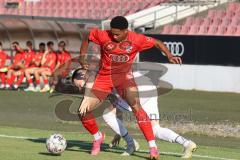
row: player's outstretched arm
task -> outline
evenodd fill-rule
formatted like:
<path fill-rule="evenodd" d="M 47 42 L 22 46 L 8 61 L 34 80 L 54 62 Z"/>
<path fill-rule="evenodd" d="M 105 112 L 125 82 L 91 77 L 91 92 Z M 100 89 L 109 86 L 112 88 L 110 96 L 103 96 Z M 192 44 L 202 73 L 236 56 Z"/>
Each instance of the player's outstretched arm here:
<path fill-rule="evenodd" d="M 181 57 L 176 57 L 172 55 L 172 54 L 165 45 L 164 43 L 158 40 L 156 40 L 156 42 L 155 47 L 156 47 L 162 51 L 164 52 L 168 59 L 170 63 L 178 64 L 182 64 L 182 62 Z"/>
<path fill-rule="evenodd" d="M 85 57 L 88 50 L 89 42 L 88 38 L 89 36 L 89 32 L 85 33 L 84 32 L 82 39 L 82 43 L 80 49 L 80 59 L 79 61 L 82 67 L 86 69 L 87 69 L 87 64 L 85 60 Z"/>

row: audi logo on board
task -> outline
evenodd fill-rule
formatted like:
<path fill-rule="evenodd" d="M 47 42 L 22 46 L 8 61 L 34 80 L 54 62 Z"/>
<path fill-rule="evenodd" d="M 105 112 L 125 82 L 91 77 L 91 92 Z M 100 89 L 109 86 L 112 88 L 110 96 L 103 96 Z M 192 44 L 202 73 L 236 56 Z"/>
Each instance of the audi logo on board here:
<path fill-rule="evenodd" d="M 128 62 L 129 58 L 130 59 L 128 55 L 122 55 L 110 54 L 109 56 L 113 62 Z"/>
<path fill-rule="evenodd" d="M 174 56 L 182 56 L 184 53 L 184 46 L 182 42 L 164 42 L 164 43 L 166 46 Z M 164 56 L 166 55 L 162 52 L 162 53 Z"/>

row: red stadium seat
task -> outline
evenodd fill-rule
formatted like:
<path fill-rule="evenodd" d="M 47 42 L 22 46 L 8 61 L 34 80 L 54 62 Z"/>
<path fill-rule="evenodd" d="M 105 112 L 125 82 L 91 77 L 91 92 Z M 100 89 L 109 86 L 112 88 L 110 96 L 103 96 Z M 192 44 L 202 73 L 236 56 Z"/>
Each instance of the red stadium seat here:
<path fill-rule="evenodd" d="M 227 28 L 227 32 L 226 30 L 225 35 L 234 35 L 237 29 L 237 27 L 235 26 L 228 26 Z"/>
<path fill-rule="evenodd" d="M 172 25 L 165 25 L 163 29 L 162 34 L 169 34 L 170 33 L 172 29 Z"/>
<path fill-rule="evenodd" d="M 232 18 L 235 14 L 235 12 L 233 11 L 227 11 L 226 13 L 226 17 Z"/>
<path fill-rule="evenodd" d="M 188 33 L 188 34 L 193 35 L 197 34 L 199 31 L 199 25 L 192 25 L 190 28 L 190 29 Z"/>
<path fill-rule="evenodd" d="M 216 34 L 218 35 L 222 35 L 226 34 L 227 30 L 227 26 L 221 26 L 223 25 L 219 26 L 217 31 Z"/>
<path fill-rule="evenodd" d="M 217 26 L 221 24 L 222 22 L 221 18 L 214 18 L 213 21 L 212 25 L 213 25 Z"/>
<path fill-rule="evenodd" d="M 181 26 L 179 25 L 173 25 L 172 29 L 170 33 L 171 34 L 179 34 L 180 30 L 181 30 Z"/>
<path fill-rule="evenodd" d="M 189 26 L 191 26 L 192 25 L 194 21 L 194 17 L 190 16 L 189 18 L 188 16 L 184 25 Z"/>
<path fill-rule="evenodd" d="M 208 12 L 208 16 L 206 17 L 214 18 L 216 14 L 217 11 L 215 10 L 209 10 Z"/>
<path fill-rule="evenodd" d="M 234 34 L 234 35 L 239 36 L 240 36 L 240 26 L 237 26 L 237 29 L 235 33 Z"/>
<path fill-rule="evenodd" d="M 196 17 L 194 20 L 193 26 L 194 25 L 200 26 L 202 24 L 203 20 L 204 19 L 200 17 Z"/>
<path fill-rule="evenodd" d="M 217 9 L 216 14 L 214 18 L 221 18 L 225 16 L 226 15 L 226 11 L 222 10 L 218 10 Z"/>
<path fill-rule="evenodd" d="M 231 22 L 231 18 L 227 17 L 224 17 L 222 20 L 222 21 L 221 25 L 226 26 L 228 26 Z"/>
<path fill-rule="evenodd" d="M 231 25 L 234 26 L 238 26 L 240 23 L 240 17 L 236 16 L 235 15 L 232 19 Z"/>
<path fill-rule="evenodd" d="M 209 35 L 215 35 L 218 29 L 218 26 L 212 25 L 209 27 L 209 29 L 207 33 Z"/>
<path fill-rule="evenodd" d="M 206 35 L 208 32 L 209 26 L 207 25 L 201 25 L 197 34 L 200 35 Z"/>
<path fill-rule="evenodd" d="M 189 26 L 184 25 L 181 27 L 180 34 L 187 34 L 189 32 L 190 28 Z"/>
<path fill-rule="evenodd" d="M 209 17 L 207 17 L 203 19 L 203 21 L 202 25 L 207 26 L 211 25 L 213 21 L 213 19 Z"/>

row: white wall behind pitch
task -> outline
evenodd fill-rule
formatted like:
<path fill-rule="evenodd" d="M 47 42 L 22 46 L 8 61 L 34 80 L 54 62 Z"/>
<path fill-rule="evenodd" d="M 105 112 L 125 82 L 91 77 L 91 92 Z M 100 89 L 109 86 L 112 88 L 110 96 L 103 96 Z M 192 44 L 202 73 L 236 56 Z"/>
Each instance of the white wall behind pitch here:
<path fill-rule="evenodd" d="M 208 91 L 227 92 L 233 92 L 240 93 L 240 67 L 215 66 L 205 65 L 184 65 L 166 64 L 162 64 L 168 68 L 167 72 L 161 79 L 166 81 L 172 84 L 175 89 L 180 89 L 193 90 L 191 89 Z"/>

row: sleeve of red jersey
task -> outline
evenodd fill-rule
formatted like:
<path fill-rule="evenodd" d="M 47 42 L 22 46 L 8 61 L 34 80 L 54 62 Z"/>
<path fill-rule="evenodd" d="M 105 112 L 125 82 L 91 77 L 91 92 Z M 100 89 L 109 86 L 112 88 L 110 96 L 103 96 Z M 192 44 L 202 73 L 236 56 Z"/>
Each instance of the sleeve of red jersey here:
<path fill-rule="evenodd" d="M 5 53 L 4 52 L 2 57 L 0 57 L 1 59 L 0 64 L 0 68 L 4 67 L 5 65 L 5 64 L 7 57 Z"/>
<path fill-rule="evenodd" d="M 101 31 L 102 30 L 96 29 L 92 29 L 89 34 L 89 35 L 88 39 L 93 42 L 99 45 L 101 43 L 100 39 L 101 35 L 100 37 Z"/>
<path fill-rule="evenodd" d="M 139 35 L 139 41 L 140 51 L 152 48 L 152 47 L 155 45 L 156 41 L 154 38 L 143 35 Z"/>

